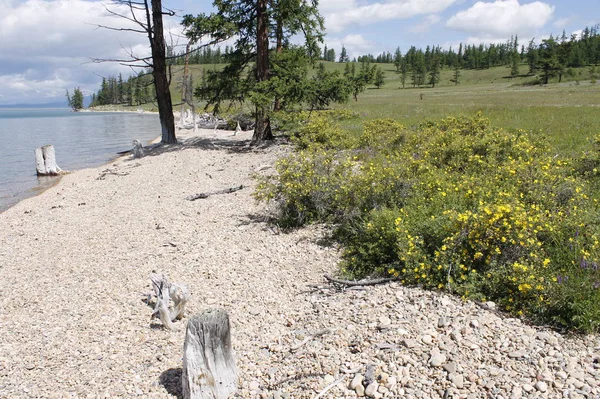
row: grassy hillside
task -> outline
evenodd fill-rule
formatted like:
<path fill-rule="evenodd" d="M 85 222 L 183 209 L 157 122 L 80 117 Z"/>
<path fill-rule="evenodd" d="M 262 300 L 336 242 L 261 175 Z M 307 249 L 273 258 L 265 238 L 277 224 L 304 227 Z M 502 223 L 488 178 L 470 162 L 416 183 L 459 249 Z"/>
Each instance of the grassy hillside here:
<path fill-rule="evenodd" d="M 523 75 L 510 79 L 510 71 L 506 66 L 480 70 L 460 70 L 459 84 L 453 83 L 454 71 L 446 70 L 441 71 L 440 82 L 434 87 L 412 87 L 409 74 L 403 90 L 399 75 L 392 64 L 378 64 L 386 73 L 385 85 L 380 89 L 371 87 L 359 96 L 357 102 L 352 100 L 347 104 L 335 105 L 336 108 L 348 108 L 359 113 L 363 119 L 382 118 L 391 118 L 409 126 L 414 126 L 427 119 L 439 119 L 447 116 L 472 115 L 481 111 L 496 124 L 510 130 L 520 128 L 537 132 L 546 136 L 559 152 L 578 152 L 588 147 L 588 138 L 600 132 L 600 119 L 598 115 L 600 104 L 600 87 L 589 79 L 589 68 L 575 69 L 575 76 L 582 81 L 567 81 L 544 86 L 530 84 L 535 78 L 526 75 L 527 65 L 519 66 Z M 171 91 L 174 105 L 181 102 L 181 83 L 184 67 L 175 65 L 172 69 Z M 195 85 L 199 84 L 203 69 L 220 69 L 224 65 L 191 65 L 190 70 Z M 326 69 L 343 72 L 345 64 L 325 62 Z M 362 126 L 353 121 L 345 127 L 358 131 Z M 152 103 L 136 108 L 153 109 Z"/>

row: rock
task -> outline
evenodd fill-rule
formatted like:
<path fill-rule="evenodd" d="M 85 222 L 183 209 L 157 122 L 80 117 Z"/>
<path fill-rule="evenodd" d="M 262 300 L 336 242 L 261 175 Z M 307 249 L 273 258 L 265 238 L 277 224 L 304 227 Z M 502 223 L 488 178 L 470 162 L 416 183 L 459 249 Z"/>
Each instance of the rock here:
<path fill-rule="evenodd" d="M 445 317 L 440 317 L 437 324 L 438 328 L 442 328 L 449 324 L 448 323 Z"/>
<path fill-rule="evenodd" d="M 413 348 L 416 344 L 415 340 L 411 339 L 405 339 L 403 340 L 402 341 L 402 345 L 403 345 L 407 348 Z"/>
<path fill-rule="evenodd" d="M 252 391 L 256 391 L 260 389 L 260 383 L 258 381 L 254 380 L 249 383 L 249 390 Z"/>
<path fill-rule="evenodd" d="M 543 381 L 539 381 L 535 384 L 535 388 L 539 391 L 543 393 L 547 391 L 548 387 L 547 383 Z"/>
<path fill-rule="evenodd" d="M 513 351 L 508 353 L 508 357 L 512 359 L 517 359 L 522 358 L 525 356 L 524 352 L 520 351 Z"/>
<path fill-rule="evenodd" d="M 454 374 L 452 378 L 451 377 L 451 381 L 458 389 L 462 389 L 464 386 L 464 379 L 463 375 L 459 374 Z"/>
<path fill-rule="evenodd" d="M 364 378 L 364 376 L 360 374 L 356 374 L 349 384 L 349 388 L 355 390 L 357 386 L 362 385 L 362 382 Z"/>
<path fill-rule="evenodd" d="M 324 377 L 323 384 L 324 387 L 334 382 L 335 380 L 335 378 L 331 375 L 329 374 Z"/>
<path fill-rule="evenodd" d="M 434 367 L 440 367 L 446 360 L 446 356 L 443 354 L 435 354 L 430 358 L 429 363 L 430 365 Z"/>
<path fill-rule="evenodd" d="M 445 371 L 446 371 L 450 374 L 454 374 L 456 371 L 456 363 L 452 362 L 448 362 L 448 363 L 443 364 L 443 367 Z"/>
<path fill-rule="evenodd" d="M 470 321 L 470 326 L 477 329 L 478 327 L 479 329 L 479 321 L 476 319 L 474 319 Z"/>
<path fill-rule="evenodd" d="M 376 382 L 371 382 L 366 388 L 364 392 L 364 394 L 368 397 L 375 397 L 376 392 L 377 394 L 379 384 Z"/>
<path fill-rule="evenodd" d="M 391 324 L 391 320 L 389 317 L 385 316 L 381 316 L 379 319 L 379 324 L 380 328 L 388 328 Z"/>
<path fill-rule="evenodd" d="M 354 390 L 355 390 L 356 394 L 360 397 L 364 397 L 365 395 L 365 388 L 362 384 L 357 385 Z"/>
<path fill-rule="evenodd" d="M 428 334 L 426 334 L 422 336 L 421 339 L 422 342 L 429 345 L 432 344 L 433 340 L 432 336 Z"/>
<path fill-rule="evenodd" d="M 530 393 L 533 391 L 534 391 L 535 388 L 529 384 L 524 384 L 522 387 L 522 388 L 525 392 Z"/>

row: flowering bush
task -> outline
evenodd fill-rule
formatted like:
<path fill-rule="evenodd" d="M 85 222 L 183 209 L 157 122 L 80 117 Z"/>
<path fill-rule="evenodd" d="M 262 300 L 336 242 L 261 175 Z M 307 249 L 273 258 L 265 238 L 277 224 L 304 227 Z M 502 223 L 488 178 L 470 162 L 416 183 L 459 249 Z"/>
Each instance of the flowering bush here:
<path fill-rule="evenodd" d="M 258 198 L 277 200 L 286 223 L 301 224 L 316 221 L 334 222 L 337 226 L 337 236 L 344 246 L 343 271 L 355 277 L 376 274 L 393 275 L 405 284 L 416 284 L 427 288 L 448 290 L 466 298 L 495 301 L 504 309 L 514 314 L 579 330 L 594 331 L 600 326 L 600 231 L 597 192 L 589 180 L 595 176 L 579 173 L 575 160 L 563 159 L 552 154 L 546 144 L 523 131 L 512 133 L 493 127 L 486 118 L 479 115 L 472 118 L 448 118 L 438 122 L 428 122 L 411 131 L 390 120 L 372 121 L 366 124 L 362 136 L 350 137 L 326 117 L 319 117 L 305 125 L 306 141 L 299 130 L 302 149 L 277 163 L 278 174 L 262 181 L 257 192 Z M 336 134 L 319 136 L 319 130 Z"/>

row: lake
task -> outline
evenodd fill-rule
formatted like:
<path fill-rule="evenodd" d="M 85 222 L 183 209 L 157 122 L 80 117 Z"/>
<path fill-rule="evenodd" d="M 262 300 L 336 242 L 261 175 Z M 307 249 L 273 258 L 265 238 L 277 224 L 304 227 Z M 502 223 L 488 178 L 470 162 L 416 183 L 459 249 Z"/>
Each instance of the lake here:
<path fill-rule="evenodd" d="M 57 164 L 61 169 L 70 171 L 103 165 L 115 157 L 118 152 L 131 149 L 132 140 L 137 139 L 146 144 L 161 135 L 158 114 L 127 113 L 73 112 L 67 108 L 44 109 L 28 109 L 0 108 L 0 213 L 22 199 L 31 196 L 53 184 L 57 179 L 53 177 L 37 177 L 36 172 L 34 152 L 35 148 L 48 144 L 54 144 Z"/>

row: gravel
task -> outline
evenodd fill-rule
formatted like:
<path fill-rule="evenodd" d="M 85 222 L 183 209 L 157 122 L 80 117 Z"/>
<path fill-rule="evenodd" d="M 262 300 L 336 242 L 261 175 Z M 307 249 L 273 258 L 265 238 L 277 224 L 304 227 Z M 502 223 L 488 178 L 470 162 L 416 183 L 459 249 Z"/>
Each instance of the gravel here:
<path fill-rule="evenodd" d="M 392 284 L 348 289 L 327 284 L 322 274 L 335 272 L 340 249 L 321 244 L 327 229 L 318 225 L 285 233 L 264 222 L 268 210 L 251 197 L 255 185 L 250 175 L 274 173 L 271 164 L 289 149 L 283 142 L 255 150 L 243 146 L 251 137 L 248 131 L 232 137 L 230 132 L 206 130 L 178 145 L 155 151 L 140 159 L 122 158 L 109 165 L 66 175 L 58 185 L 0 214 L 0 398 L 61 397 L 132 397 L 159 398 L 180 396 L 180 381 L 186 318 L 177 324 L 178 330 L 168 331 L 149 319 L 152 311 L 145 302 L 151 272 L 165 273 L 173 281 L 186 284 L 191 292 L 190 315 L 212 307 L 223 307 L 230 315 L 240 380 L 236 398 L 314 398 L 333 382 L 341 381 L 320 397 L 327 398 L 353 398 L 364 395 L 375 398 L 600 398 L 600 341 L 597 336 L 569 337 L 510 318 L 448 295 Z M 188 195 L 219 190 L 244 185 L 243 190 L 192 201 L 184 200 Z"/>

